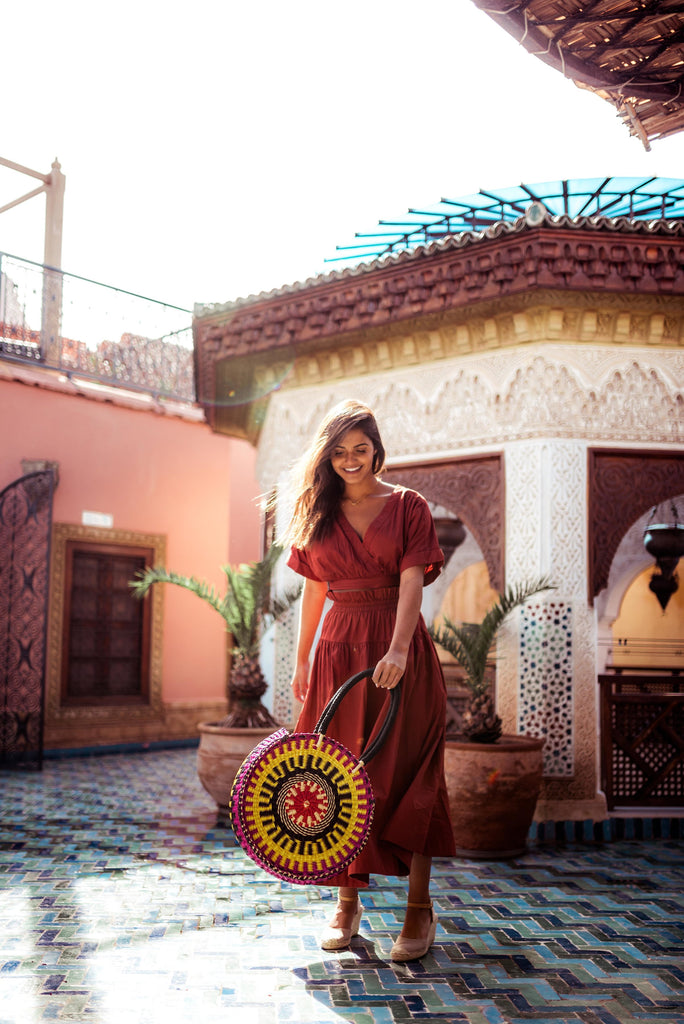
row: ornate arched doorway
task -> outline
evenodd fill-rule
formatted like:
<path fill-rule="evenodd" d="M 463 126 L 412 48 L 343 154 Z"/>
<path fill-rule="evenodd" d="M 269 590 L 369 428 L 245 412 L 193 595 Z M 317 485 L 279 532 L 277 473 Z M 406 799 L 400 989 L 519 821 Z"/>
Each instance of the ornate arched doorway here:
<path fill-rule="evenodd" d="M 597 610 L 600 711 L 601 781 L 609 810 L 621 807 L 681 807 L 684 803 L 684 616 L 681 597 L 663 610 L 647 585 L 655 563 L 645 550 L 643 540 L 652 507 L 669 501 L 681 504 L 684 497 L 684 459 L 679 453 L 589 450 L 589 492 L 590 596 Z"/>

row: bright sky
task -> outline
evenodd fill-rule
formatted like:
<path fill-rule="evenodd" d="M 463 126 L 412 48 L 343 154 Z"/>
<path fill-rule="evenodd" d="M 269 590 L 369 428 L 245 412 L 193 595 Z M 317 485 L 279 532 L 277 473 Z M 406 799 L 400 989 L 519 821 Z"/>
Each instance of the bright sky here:
<path fill-rule="evenodd" d="M 116 4 L 83 0 L 11 0 L 3 9 L 1 157 L 46 173 L 57 156 L 66 177 L 63 253 L 64 270 L 185 307 L 232 300 L 328 272 L 336 248 L 385 219 L 480 190 L 572 177 L 633 176 L 684 177 L 684 133 L 654 144 L 650 154 L 628 132 L 613 107 L 532 57 L 469 0 L 350 0 L 340 4 L 309 0 L 121 0 Z M 40 196 L 0 216 L 0 250 L 42 262 L 45 200 Z M 35 188 L 37 181 L 0 167 L 0 206 Z"/>

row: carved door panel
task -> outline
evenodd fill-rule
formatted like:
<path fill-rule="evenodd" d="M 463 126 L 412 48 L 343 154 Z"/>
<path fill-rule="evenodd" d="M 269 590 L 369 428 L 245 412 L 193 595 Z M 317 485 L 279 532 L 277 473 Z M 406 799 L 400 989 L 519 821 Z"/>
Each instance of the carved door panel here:
<path fill-rule="evenodd" d="M 67 543 L 64 617 L 63 624 L 61 706 L 75 706 L 149 703 L 150 602 L 137 601 L 130 591 L 129 580 L 153 560 L 151 549 L 117 546 L 73 540 Z"/>
<path fill-rule="evenodd" d="M 42 765 L 45 691 L 45 675 L 51 531 L 54 473 L 49 469 L 27 474 L 0 491 L 0 763 L 3 767 L 40 769 Z"/>

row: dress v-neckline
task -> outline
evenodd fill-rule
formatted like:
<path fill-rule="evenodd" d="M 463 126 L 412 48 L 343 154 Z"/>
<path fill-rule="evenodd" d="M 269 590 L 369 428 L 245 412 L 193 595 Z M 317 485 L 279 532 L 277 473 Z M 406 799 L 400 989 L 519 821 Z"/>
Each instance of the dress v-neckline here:
<path fill-rule="evenodd" d="M 399 492 L 396 488 L 389 494 L 388 494 L 381 507 L 377 513 L 367 526 L 363 535 L 360 534 L 352 524 L 341 508 L 339 514 L 344 523 L 349 529 L 354 536 L 363 545 L 365 545 L 365 540 L 371 530 L 382 516 L 386 509 L 389 503 L 395 496 Z"/>

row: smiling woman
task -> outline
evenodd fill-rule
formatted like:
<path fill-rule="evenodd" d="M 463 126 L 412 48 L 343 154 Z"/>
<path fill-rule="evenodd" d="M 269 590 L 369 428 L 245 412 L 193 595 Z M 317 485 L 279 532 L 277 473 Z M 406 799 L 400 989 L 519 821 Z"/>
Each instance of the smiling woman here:
<path fill-rule="evenodd" d="M 351 429 L 344 436 L 334 450 L 331 457 L 331 464 L 334 471 L 344 482 L 344 491 L 341 501 L 344 514 L 360 537 L 363 538 L 368 527 L 381 510 L 383 504 L 395 489 L 381 481 L 375 476 L 376 470 L 377 454 L 371 438 L 359 429 Z"/>
<path fill-rule="evenodd" d="M 367 885 L 371 873 L 410 877 L 405 923 L 390 955 L 399 962 L 423 957 L 434 940 L 436 925 L 429 889 L 432 856 L 448 856 L 454 847 L 443 770 L 446 695 L 441 666 L 420 613 L 423 588 L 438 576 L 443 560 L 429 506 L 417 491 L 391 486 L 380 478 L 386 454 L 372 411 L 360 403 L 347 400 L 330 411 L 301 462 L 289 539 L 292 549 L 288 564 L 305 578 L 293 686 L 294 696 L 304 704 L 294 731 L 312 733 L 326 705 L 343 680 L 370 668 L 371 682 L 355 688 L 336 713 L 327 733 L 357 757 L 380 730 L 389 691 L 403 681 L 398 709 L 390 735 L 368 769 L 377 804 L 368 843 L 344 869 L 320 883 L 339 885 L 338 906 L 320 944 L 326 949 L 344 949 L 359 930 L 362 910 L 357 891 Z M 310 657 L 327 597 L 333 602 L 324 619 L 312 664 Z"/>

